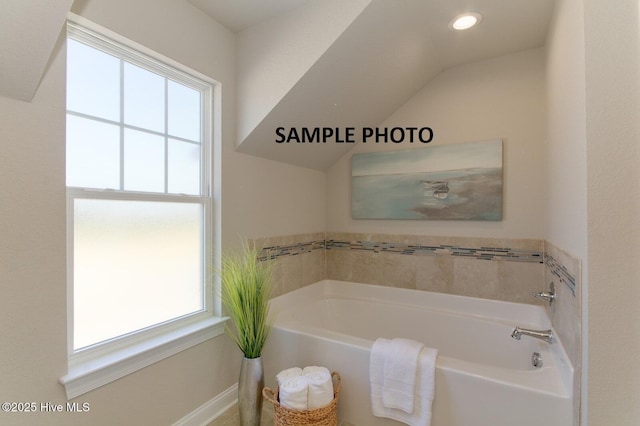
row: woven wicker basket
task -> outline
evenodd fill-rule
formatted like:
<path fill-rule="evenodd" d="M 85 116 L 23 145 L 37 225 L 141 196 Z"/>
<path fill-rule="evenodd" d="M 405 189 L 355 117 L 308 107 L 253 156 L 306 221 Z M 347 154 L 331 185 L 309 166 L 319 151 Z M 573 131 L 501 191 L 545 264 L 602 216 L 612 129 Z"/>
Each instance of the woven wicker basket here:
<path fill-rule="evenodd" d="M 310 410 L 296 410 L 285 407 L 280 404 L 278 397 L 278 388 L 274 391 L 267 387 L 264 388 L 262 392 L 265 399 L 274 405 L 274 426 L 306 426 L 310 425 L 319 426 L 338 426 L 337 411 L 337 406 L 338 396 L 341 386 L 341 379 L 340 374 L 334 371 L 331 375 L 335 379 L 334 388 L 334 397 L 331 403 L 324 407 Z"/>

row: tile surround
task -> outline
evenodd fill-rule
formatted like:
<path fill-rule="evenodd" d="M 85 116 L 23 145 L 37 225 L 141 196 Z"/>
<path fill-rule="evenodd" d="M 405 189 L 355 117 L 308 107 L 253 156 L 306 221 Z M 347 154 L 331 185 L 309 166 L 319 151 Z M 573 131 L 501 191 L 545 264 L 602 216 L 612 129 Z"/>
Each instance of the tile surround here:
<path fill-rule="evenodd" d="M 279 237 L 261 238 L 250 240 L 250 244 L 260 249 L 259 258 L 264 261 L 274 262 L 273 293 L 274 297 L 326 278 L 325 269 L 325 232 L 304 234 Z"/>
<path fill-rule="evenodd" d="M 259 258 L 276 262 L 274 280 L 275 294 L 279 295 L 325 278 L 447 293 L 527 303 L 542 303 L 530 296 L 532 292 L 541 290 L 544 274 L 544 244 L 541 240 L 435 237 L 408 235 L 338 233 L 314 233 L 252 240 L 254 244 L 261 249 Z"/>
<path fill-rule="evenodd" d="M 579 424 L 582 337 L 581 326 L 581 261 L 547 241 L 527 239 L 503 239 L 419 236 L 414 235 L 336 233 L 318 233 L 256 239 L 251 242 L 261 249 L 260 259 L 275 262 L 274 279 L 274 297 L 324 279 L 342 280 L 508 301 L 543 305 L 548 312 L 553 325 L 574 367 L 574 425 Z M 545 301 L 533 298 L 532 293 L 548 289 L 551 281 L 555 283 L 557 299 L 551 308 Z"/>
<path fill-rule="evenodd" d="M 326 233 L 327 278 L 430 291 L 527 303 L 539 303 L 530 293 L 540 290 L 544 269 L 543 243 L 539 240 L 513 240 L 478 238 L 430 237 L 411 235 Z"/>
<path fill-rule="evenodd" d="M 580 301 L 580 261 L 547 241 L 528 239 L 503 239 L 419 236 L 414 235 L 340 233 L 317 233 L 255 239 L 251 242 L 259 247 L 261 259 L 276 262 L 274 277 L 274 295 L 282 294 L 323 279 L 351 281 L 524 303 L 540 304 L 547 307 L 554 326 L 565 344 L 567 353 L 575 365 L 579 364 L 581 334 L 580 325 L 581 312 Z M 548 289 L 551 281 L 556 283 L 557 300 L 551 308 L 543 301 L 532 297 L 532 293 Z"/>
<path fill-rule="evenodd" d="M 272 260 L 286 256 L 293 256 L 301 254 L 310 253 L 316 250 L 323 250 L 326 248 L 324 239 L 320 240 L 314 241 L 307 241 L 284 245 L 270 245 L 262 247 L 260 254 L 260 260 Z"/>
<path fill-rule="evenodd" d="M 566 285 L 575 298 L 576 286 L 576 282 L 575 273 L 572 274 L 565 265 L 562 264 L 551 255 L 547 251 L 544 254 L 544 262 L 550 274 L 557 278 L 560 282 Z"/>
<path fill-rule="evenodd" d="M 573 395 L 574 399 L 574 426 L 580 425 L 582 361 L 582 307 L 581 264 L 580 260 L 547 241 L 545 245 L 545 288 L 548 289 L 551 282 L 555 284 L 556 299 L 552 305 L 545 305 L 553 326 L 560 339 L 567 354 L 574 367 Z"/>

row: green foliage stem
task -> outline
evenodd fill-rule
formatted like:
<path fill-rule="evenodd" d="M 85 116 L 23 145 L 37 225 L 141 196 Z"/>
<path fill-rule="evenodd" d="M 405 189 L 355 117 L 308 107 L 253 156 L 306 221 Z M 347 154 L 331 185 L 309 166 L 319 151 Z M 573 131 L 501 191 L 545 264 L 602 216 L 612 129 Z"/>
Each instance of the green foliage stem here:
<path fill-rule="evenodd" d="M 258 260 L 258 250 L 245 246 L 240 253 L 230 253 L 223 256 L 220 274 L 221 282 L 221 297 L 223 306 L 233 322 L 234 327 L 226 326 L 227 331 L 247 358 L 256 358 L 260 356 L 265 343 L 270 331 L 269 310 L 269 301 L 271 290 L 271 283 L 272 267 L 270 262 Z"/>

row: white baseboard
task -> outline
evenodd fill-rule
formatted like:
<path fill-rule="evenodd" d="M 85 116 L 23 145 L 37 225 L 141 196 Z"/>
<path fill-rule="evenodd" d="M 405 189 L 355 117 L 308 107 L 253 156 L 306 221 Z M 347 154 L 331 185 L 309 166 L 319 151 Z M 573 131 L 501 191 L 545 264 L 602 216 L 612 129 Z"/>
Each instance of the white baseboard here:
<path fill-rule="evenodd" d="M 212 399 L 206 402 L 202 405 L 173 424 L 173 426 L 205 426 L 214 420 L 232 406 L 237 403 L 238 384 L 236 383 Z"/>

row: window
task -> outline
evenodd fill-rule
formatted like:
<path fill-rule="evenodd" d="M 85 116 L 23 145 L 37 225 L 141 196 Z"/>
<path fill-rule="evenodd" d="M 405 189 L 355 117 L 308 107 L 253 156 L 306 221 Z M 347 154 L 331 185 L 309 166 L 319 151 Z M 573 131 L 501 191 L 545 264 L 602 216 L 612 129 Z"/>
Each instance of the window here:
<path fill-rule="evenodd" d="M 109 357 L 125 348 L 141 345 L 148 351 L 148 342 L 164 335 L 175 335 L 182 327 L 192 331 L 195 323 L 214 319 L 213 296 L 210 269 L 212 248 L 211 145 L 213 83 L 193 74 L 183 66 L 178 68 L 71 22 L 67 26 L 67 195 L 70 320 L 70 369 L 101 357 Z M 63 383 L 74 379 L 65 377 Z"/>

